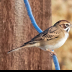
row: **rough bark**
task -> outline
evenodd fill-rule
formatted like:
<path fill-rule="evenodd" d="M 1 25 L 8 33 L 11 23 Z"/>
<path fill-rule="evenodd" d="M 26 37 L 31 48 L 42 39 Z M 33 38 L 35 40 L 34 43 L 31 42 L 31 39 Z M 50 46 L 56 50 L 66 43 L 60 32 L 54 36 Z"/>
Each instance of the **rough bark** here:
<path fill-rule="evenodd" d="M 41 49 L 37 48 L 26 48 L 13 53 L 7 54 L 8 51 L 17 47 L 21 46 L 23 43 L 28 41 L 36 35 L 39 33 L 34 29 L 34 27 L 32 25 L 30 20 L 27 14 L 27 13 L 24 2 L 22 1 L 24 0 L 0 0 L 0 70 L 51 70 L 52 68 L 52 61 L 51 61 L 52 59 L 50 55 L 49 56 L 49 52 L 42 51 Z M 51 27 L 51 0 L 29 0 L 30 4 L 32 8 L 33 14 L 35 18 L 37 23 L 42 30 L 44 30 L 48 28 L 50 25 Z"/>

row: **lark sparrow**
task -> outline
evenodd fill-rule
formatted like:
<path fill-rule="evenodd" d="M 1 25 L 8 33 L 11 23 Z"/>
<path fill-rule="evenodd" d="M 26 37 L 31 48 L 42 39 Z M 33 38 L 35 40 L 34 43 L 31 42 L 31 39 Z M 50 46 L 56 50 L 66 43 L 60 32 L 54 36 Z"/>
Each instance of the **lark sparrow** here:
<path fill-rule="evenodd" d="M 72 24 L 69 24 L 71 23 L 65 20 L 61 20 L 55 23 L 55 24 L 44 31 L 36 36 L 32 39 L 29 41 L 25 43 L 23 44 L 25 45 L 20 46 L 20 47 L 9 51 L 8 53 L 19 50 L 20 49 L 28 47 L 37 47 L 45 51 L 48 51 L 54 54 L 56 54 L 50 50 L 53 50 L 62 46 L 66 41 L 69 35 L 70 28 L 72 27 Z"/>

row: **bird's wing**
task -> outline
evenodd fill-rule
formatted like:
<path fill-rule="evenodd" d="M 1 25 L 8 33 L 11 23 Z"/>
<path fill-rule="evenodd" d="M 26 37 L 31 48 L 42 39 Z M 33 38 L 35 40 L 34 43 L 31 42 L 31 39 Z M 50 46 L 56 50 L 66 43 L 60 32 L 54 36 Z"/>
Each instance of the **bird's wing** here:
<path fill-rule="evenodd" d="M 36 41 L 42 41 L 40 40 L 48 41 L 53 39 L 58 38 L 59 35 L 58 30 L 57 28 L 52 26 L 53 27 L 51 27 L 47 29 L 43 32 L 34 37 L 31 41 L 31 42 Z"/>

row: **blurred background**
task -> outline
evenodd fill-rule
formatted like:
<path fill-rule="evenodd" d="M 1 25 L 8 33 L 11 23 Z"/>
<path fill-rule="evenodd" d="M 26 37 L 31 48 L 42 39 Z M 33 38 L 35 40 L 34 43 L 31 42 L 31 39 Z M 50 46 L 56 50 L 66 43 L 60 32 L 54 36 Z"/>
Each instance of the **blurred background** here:
<path fill-rule="evenodd" d="M 67 20 L 71 22 L 72 25 L 72 0 L 52 0 L 52 24 L 53 24 L 60 20 Z M 69 35 L 70 35 L 68 39 L 64 45 L 60 48 L 55 50 L 55 51 L 57 54 L 58 59 L 60 64 L 60 66 L 62 70 L 72 70 L 72 30 L 71 28 Z M 54 68 L 54 63 L 53 65 L 53 70 Z"/>

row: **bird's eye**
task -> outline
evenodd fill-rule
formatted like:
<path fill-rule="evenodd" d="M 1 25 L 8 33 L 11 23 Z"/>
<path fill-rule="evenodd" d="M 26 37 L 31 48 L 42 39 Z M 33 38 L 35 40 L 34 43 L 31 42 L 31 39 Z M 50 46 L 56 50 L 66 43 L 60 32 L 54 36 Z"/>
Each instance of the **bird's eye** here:
<path fill-rule="evenodd" d="M 66 24 L 66 27 L 70 26 L 68 25 L 70 24 Z"/>

